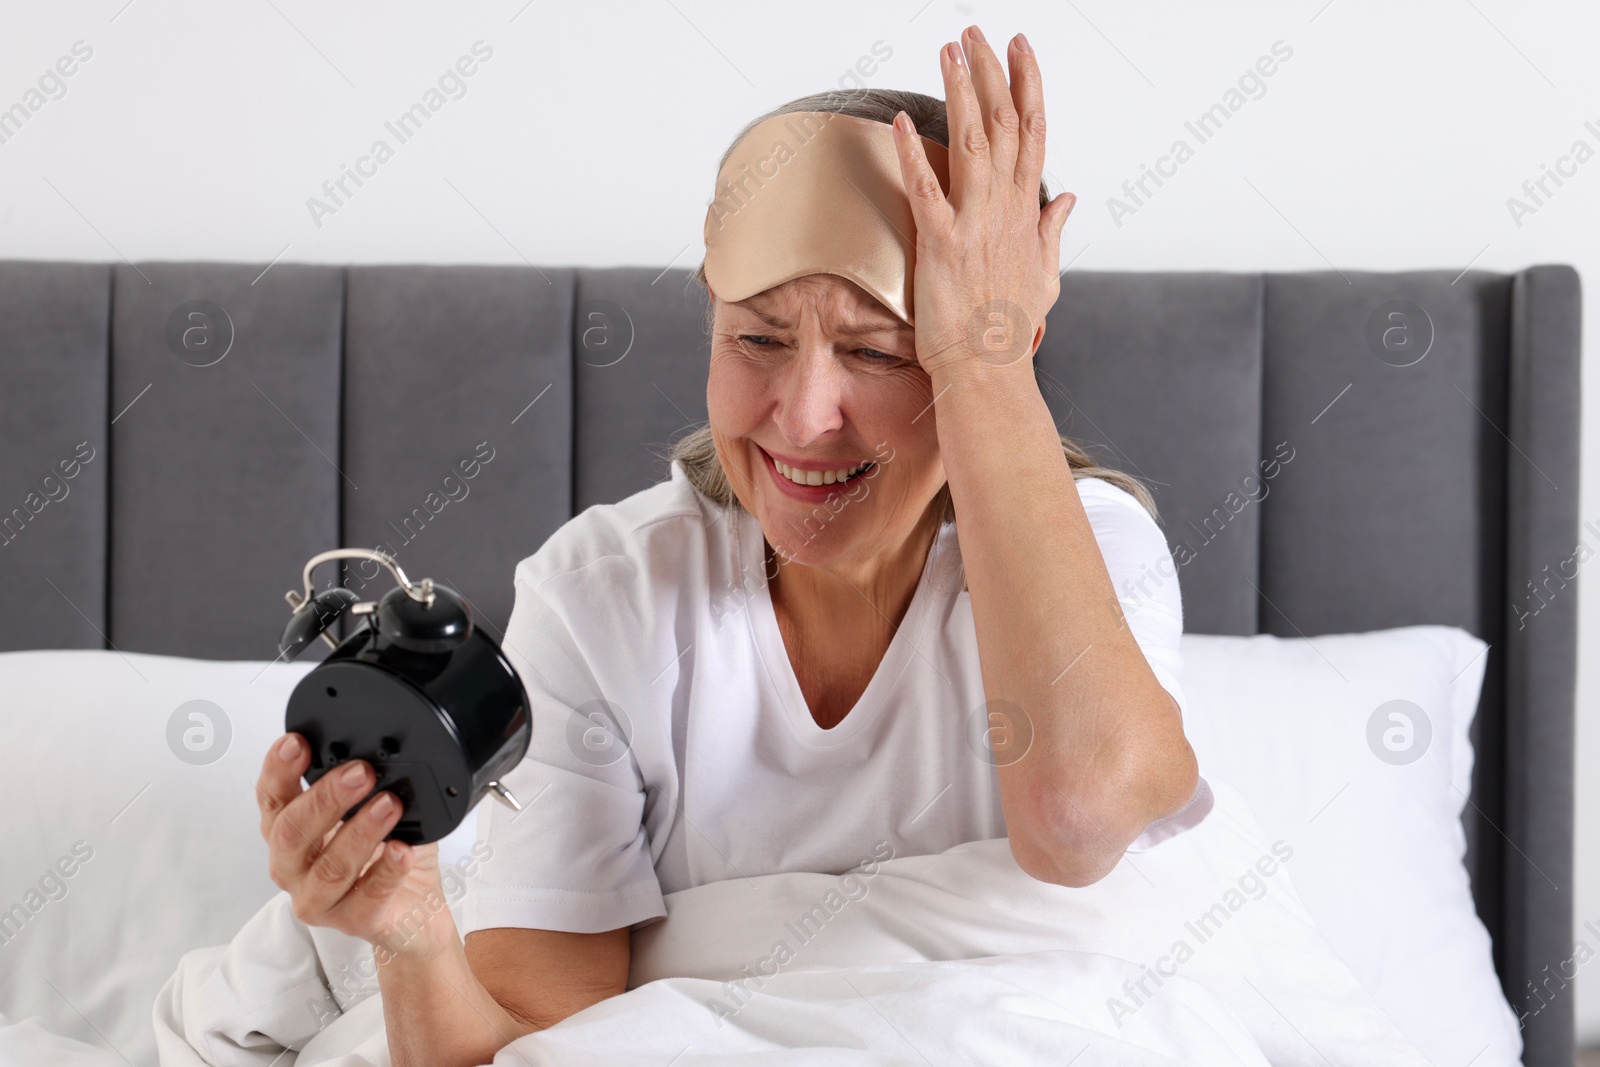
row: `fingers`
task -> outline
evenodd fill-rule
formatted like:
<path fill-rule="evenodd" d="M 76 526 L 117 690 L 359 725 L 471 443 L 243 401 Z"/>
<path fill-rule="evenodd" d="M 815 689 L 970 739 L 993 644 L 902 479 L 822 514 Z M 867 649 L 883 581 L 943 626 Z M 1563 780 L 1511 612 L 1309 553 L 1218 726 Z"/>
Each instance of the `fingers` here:
<path fill-rule="evenodd" d="M 952 42 L 941 49 L 941 63 L 945 85 L 949 148 L 950 200 L 957 208 L 969 199 L 981 202 L 987 198 L 992 180 L 992 167 L 988 136 L 984 126 L 980 106 L 972 87 L 971 76 L 959 45 Z"/>
<path fill-rule="evenodd" d="M 410 845 L 384 841 L 403 815 L 403 804 L 388 790 L 366 798 L 375 783 L 371 766 L 362 761 L 351 761 L 322 776 L 308 789 L 300 785 L 312 754 L 303 737 L 287 733 L 265 755 L 257 788 L 262 832 L 270 847 L 270 871 L 273 882 L 290 894 L 294 915 L 306 924 L 330 926 L 363 937 L 415 866 L 418 854 Z"/>
<path fill-rule="evenodd" d="M 301 778 L 308 766 L 310 754 L 308 746 L 299 735 L 290 733 L 283 736 L 269 749 L 264 758 L 256 792 L 258 805 L 261 813 L 261 830 L 263 837 L 268 837 L 271 826 L 280 812 L 302 792 Z"/>
<path fill-rule="evenodd" d="M 977 26 L 973 24 L 964 31 L 962 39 L 972 83 L 975 89 L 977 106 L 989 144 L 990 165 L 1003 174 L 1010 174 L 1014 171 L 1018 148 L 1018 132 L 1019 118 L 1005 72 L 996 54 L 983 37 Z"/>
<path fill-rule="evenodd" d="M 353 760 L 330 771 L 284 806 L 267 830 L 266 836 L 270 849 L 273 878 L 297 879 L 321 848 L 324 836 L 340 822 L 345 812 L 366 796 L 373 784 L 372 770 L 365 762 Z"/>
<path fill-rule="evenodd" d="M 936 173 L 928 161 L 921 137 L 916 132 L 909 115 L 901 110 L 894 119 L 895 140 L 902 177 L 918 231 L 926 236 L 936 236 L 944 233 L 953 214 Z"/>
<path fill-rule="evenodd" d="M 378 858 L 359 880 L 355 889 L 361 898 L 380 902 L 392 894 L 404 881 L 412 865 L 413 849 L 398 841 L 390 841 L 385 844 Z M 349 905 L 354 906 L 357 902 L 353 897 Z"/>
<path fill-rule="evenodd" d="M 363 873 L 363 869 L 400 817 L 403 807 L 391 793 L 383 792 L 376 795 L 343 824 L 328 844 L 311 854 L 299 888 L 294 894 L 296 916 L 307 922 L 323 920 L 343 904 L 364 877 L 372 877 L 374 871 L 385 872 L 386 858 L 381 858 Z M 385 846 L 383 856 L 387 857 L 389 849 Z"/>
<path fill-rule="evenodd" d="M 1042 249 L 1042 264 L 1045 270 L 1059 276 L 1061 234 L 1066 221 L 1076 203 L 1075 194 L 1069 192 L 1058 195 L 1048 203 L 1041 213 L 1039 232 Z"/>
<path fill-rule="evenodd" d="M 1027 46 L 1025 37 L 1019 33 L 1010 44 L 1011 91 L 1016 100 L 1019 116 L 1018 146 L 1014 174 L 1015 183 L 1025 192 L 1036 196 L 1044 165 L 1046 128 L 1041 73 L 1035 56 Z"/>

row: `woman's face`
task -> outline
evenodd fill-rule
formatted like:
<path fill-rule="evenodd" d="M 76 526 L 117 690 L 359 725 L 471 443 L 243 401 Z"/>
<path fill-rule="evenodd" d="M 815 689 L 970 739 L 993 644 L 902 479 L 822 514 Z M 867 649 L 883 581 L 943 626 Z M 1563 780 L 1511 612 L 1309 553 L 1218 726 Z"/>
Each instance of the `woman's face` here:
<path fill-rule="evenodd" d="M 740 502 L 760 521 L 767 540 L 781 557 L 809 565 L 861 566 L 901 550 L 946 480 L 938 450 L 931 381 L 916 359 L 913 330 L 851 281 L 831 274 L 814 274 L 785 283 L 734 304 L 715 298 L 708 389 L 709 420 L 718 456 Z M 773 462 L 811 470 L 843 471 L 869 460 L 873 465 L 843 482 L 813 487 L 794 485 Z"/>

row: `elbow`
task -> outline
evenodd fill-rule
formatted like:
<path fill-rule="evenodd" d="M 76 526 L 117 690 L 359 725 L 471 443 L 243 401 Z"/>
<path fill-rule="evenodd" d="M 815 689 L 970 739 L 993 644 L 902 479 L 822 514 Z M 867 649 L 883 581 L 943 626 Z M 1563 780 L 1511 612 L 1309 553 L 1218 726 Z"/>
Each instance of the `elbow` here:
<path fill-rule="evenodd" d="M 1034 812 L 1027 831 L 1010 833 L 1011 852 L 1019 867 L 1034 880 L 1075 888 L 1087 887 L 1103 879 L 1113 870 L 1140 830 L 1130 830 L 1110 806 L 1081 795 L 1073 798 L 1057 788 L 1033 797 Z"/>
<path fill-rule="evenodd" d="M 1119 772 L 1077 776 L 1082 785 L 1070 790 L 1053 781 L 1031 791 L 1026 832 L 1011 835 L 1011 851 L 1020 869 L 1037 880 L 1075 888 L 1090 886 L 1106 877 L 1150 824 L 1181 809 L 1194 794 L 1199 778 L 1197 758 L 1181 731 L 1161 745 L 1145 749 L 1144 757 L 1112 762 Z"/>
<path fill-rule="evenodd" d="M 1011 851 L 1019 867 L 1032 878 L 1038 881 L 1074 888 L 1088 887 L 1103 879 L 1114 868 L 1121 857 L 1120 852 L 1114 855 L 1106 848 L 1063 847 L 1059 845 L 1042 846 L 1013 836 L 1011 840 Z"/>

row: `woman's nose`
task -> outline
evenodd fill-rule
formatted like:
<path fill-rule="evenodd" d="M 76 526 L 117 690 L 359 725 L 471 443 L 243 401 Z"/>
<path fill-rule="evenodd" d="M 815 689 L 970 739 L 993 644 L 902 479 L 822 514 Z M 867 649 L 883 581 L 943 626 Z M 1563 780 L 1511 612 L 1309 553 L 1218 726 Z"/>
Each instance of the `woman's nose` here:
<path fill-rule="evenodd" d="M 780 386 L 779 424 L 789 442 L 797 449 L 802 449 L 819 437 L 843 426 L 842 407 L 848 388 L 848 373 L 835 357 L 831 342 L 808 340 L 801 344 L 795 358 L 790 364 Z"/>

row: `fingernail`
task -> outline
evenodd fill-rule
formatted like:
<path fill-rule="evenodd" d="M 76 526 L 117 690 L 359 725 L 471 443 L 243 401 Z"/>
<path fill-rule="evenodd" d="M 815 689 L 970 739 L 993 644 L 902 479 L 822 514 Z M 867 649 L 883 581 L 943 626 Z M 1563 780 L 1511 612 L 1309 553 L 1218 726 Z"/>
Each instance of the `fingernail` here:
<path fill-rule="evenodd" d="M 358 785 L 364 782 L 366 774 L 365 764 L 357 763 L 348 767 L 342 774 L 340 780 L 343 785 L 351 787 Z"/>
<path fill-rule="evenodd" d="M 974 24 L 968 29 L 972 37 L 977 43 L 987 44 L 986 40 L 978 26 Z"/>
<path fill-rule="evenodd" d="M 371 813 L 375 820 L 380 821 L 387 817 L 392 812 L 394 805 L 394 797 L 390 794 L 384 793 L 371 802 L 370 807 Z"/>
<path fill-rule="evenodd" d="M 1015 40 L 1019 51 L 1030 55 L 1034 54 L 1030 44 L 1022 33 L 1017 33 Z"/>
<path fill-rule="evenodd" d="M 901 110 L 896 115 L 893 121 L 896 128 L 906 133 L 912 133 L 912 128 L 909 118 L 905 111 Z"/>
<path fill-rule="evenodd" d="M 297 736 L 290 734 L 280 744 L 278 755 L 284 762 L 293 762 L 300 754 L 300 743 Z"/>

